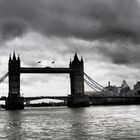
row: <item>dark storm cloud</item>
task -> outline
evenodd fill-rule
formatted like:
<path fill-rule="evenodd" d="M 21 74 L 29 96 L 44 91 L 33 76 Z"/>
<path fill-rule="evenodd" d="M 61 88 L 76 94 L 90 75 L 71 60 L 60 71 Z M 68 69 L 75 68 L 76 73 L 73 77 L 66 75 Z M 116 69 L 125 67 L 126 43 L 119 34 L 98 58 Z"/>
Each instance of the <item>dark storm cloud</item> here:
<path fill-rule="evenodd" d="M 77 0 L 9 0 L 0 0 L 0 32 L 2 40 L 24 35 L 27 32 L 36 31 L 48 36 L 64 37 L 77 38 L 90 41 L 96 40 L 107 43 L 111 43 L 113 42 L 116 44 L 114 48 L 109 44 L 109 47 L 107 47 L 101 43 L 99 47 L 93 47 L 89 49 L 83 48 L 78 48 L 78 50 L 92 52 L 94 55 L 94 50 L 99 53 L 109 58 L 113 63 L 118 64 L 136 64 L 140 58 L 139 48 L 140 32 L 140 4 L 139 0 Z M 71 48 L 67 48 L 67 50 L 71 50 Z M 122 43 L 117 43 L 120 41 Z M 128 42 L 128 46 L 126 42 Z"/>
<path fill-rule="evenodd" d="M 125 43 L 120 42 L 110 43 L 106 43 L 102 42 L 95 50 L 97 54 L 98 53 L 104 56 L 114 63 L 115 64 L 119 65 L 121 64 L 129 66 L 131 65 L 132 66 L 140 68 L 140 53 L 139 49 L 140 51 L 140 46 L 139 44 L 135 44 L 135 45 L 131 42 L 123 42 Z"/>
<path fill-rule="evenodd" d="M 16 21 L 17 22 L 13 21 L 8 21 L 1 23 L 0 30 L 2 37 L 2 39 L 6 40 L 4 39 L 9 39 L 14 37 L 23 35 L 25 33 L 26 29 L 25 23 L 20 22 Z"/>
<path fill-rule="evenodd" d="M 122 38 L 139 39 L 140 26 L 139 21 L 140 16 L 139 15 L 140 11 L 139 3 L 135 0 L 85 0 L 70 0 L 72 1 L 64 0 L 21 0 L 23 1 L 15 0 L 2 0 L 0 3 L 0 17 L 2 22 L 1 24 L 1 32 L 2 36 L 16 36 L 24 34 L 24 29 L 28 28 L 29 29 L 39 31 L 45 34 L 52 36 L 58 36 L 65 37 L 69 36 L 86 39 L 90 39 L 101 38 L 109 40 L 119 39 Z M 14 19 L 16 19 L 14 23 Z"/>

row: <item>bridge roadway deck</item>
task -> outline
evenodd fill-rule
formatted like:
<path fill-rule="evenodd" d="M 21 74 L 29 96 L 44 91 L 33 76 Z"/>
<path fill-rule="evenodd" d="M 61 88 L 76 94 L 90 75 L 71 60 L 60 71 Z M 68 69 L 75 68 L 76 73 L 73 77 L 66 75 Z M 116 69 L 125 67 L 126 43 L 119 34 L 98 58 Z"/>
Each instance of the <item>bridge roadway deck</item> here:
<path fill-rule="evenodd" d="M 62 100 L 66 101 L 71 98 L 69 97 L 71 96 L 39 96 L 35 97 L 23 97 L 24 99 L 24 101 L 38 100 L 41 99 L 51 99 Z M 115 99 L 120 98 L 140 98 L 140 96 L 89 96 L 89 97 L 90 100 L 95 99 L 100 99 L 103 98 L 101 99 L 112 98 L 117 98 Z M 3 101 L 1 100 L 5 100 L 8 98 L 4 96 L 5 97 L 1 97 L 0 100 Z"/>
<path fill-rule="evenodd" d="M 24 101 L 38 100 L 41 99 L 49 99 L 62 100 L 67 101 L 69 97 L 70 96 L 39 96 L 35 97 L 24 97 Z"/>
<path fill-rule="evenodd" d="M 31 100 L 29 101 L 33 100 L 46 99 L 51 99 L 62 100 L 66 101 L 70 99 L 70 96 L 39 96 L 37 97 L 24 97 L 24 101 L 28 101 Z M 140 98 L 140 96 L 89 96 L 89 100 L 96 99 L 103 99 L 116 98 L 116 99 L 123 98 L 123 99 L 128 98 Z"/>
<path fill-rule="evenodd" d="M 38 67 L 40 68 L 36 67 L 31 67 L 25 68 L 27 67 L 21 67 L 20 69 L 20 73 L 58 73 L 56 74 L 63 73 L 69 73 L 73 72 L 73 70 L 69 68 L 54 68 L 48 67 L 42 68 Z"/>
<path fill-rule="evenodd" d="M 133 95 L 135 96 L 130 95 L 128 96 L 89 96 L 89 98 L 140 98 L 140 96 L 138 95 Z"/>

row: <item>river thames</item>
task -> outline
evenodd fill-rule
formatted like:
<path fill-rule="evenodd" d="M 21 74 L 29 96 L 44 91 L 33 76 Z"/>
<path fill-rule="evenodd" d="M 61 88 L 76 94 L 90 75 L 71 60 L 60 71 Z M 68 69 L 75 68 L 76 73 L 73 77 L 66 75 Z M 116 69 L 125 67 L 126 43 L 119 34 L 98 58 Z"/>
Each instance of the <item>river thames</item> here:
<path fill-rule="evenodd" d="M 140 106 L 131 105 L 129 106 L 94 106 L 86 108 L 73 108 L 75 109 L 64 107 L 55 107 L 29 108 L 25 108 L 25 110 L 14 111 L 10 111 L 0 110 L 0 139 L 3 140 L 126 140 L 140 140 Z"/>

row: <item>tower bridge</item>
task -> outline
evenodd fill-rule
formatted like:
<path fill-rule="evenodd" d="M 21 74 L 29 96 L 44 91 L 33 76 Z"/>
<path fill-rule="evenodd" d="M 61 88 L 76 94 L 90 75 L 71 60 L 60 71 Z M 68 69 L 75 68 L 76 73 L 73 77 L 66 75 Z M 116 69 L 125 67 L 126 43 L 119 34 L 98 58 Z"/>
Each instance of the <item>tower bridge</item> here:
<path fill-rule="evenodd" d="M 70 96 L 63 98 L 63 100 L 66 100 L 67 97 L 67 102 L 68 107 L 76 107 L 89 106 L 89 100 L 88 96 L 84 94 L 84 64 L 83 59 L 79 60 L 79 59 L 76 53 L 75 53 L 73 61 L 70 60 L 69 67 L 67 68 L 58 68 L 44 67 L 46 68 L 38 67 L 21 67 L 20 62 L 20 56 L 16 57 L 15 53 L 14 51 L 12 58 L 10 54 L 8 66 L 9 88 L 9 91 L 8 96 L 6 99 L 6 109 L 11 109 L 9 110 L 16 109 L 23 109 L 24 107 L 24 101 L 28 98 L 21 97 L 20 90 L 20 75 L 23 74 L 51 74 L 55 73 L 60 74 L 65 73 L 69 74 L 70 78 L 70 82 L 71 94 Z M 51 98 L 60 99 L 62 97 L 55 98 L 57 97 L 53 97 Z M 36 98 L 31 97 L 30 100 L 34 99 Z"/>
<path fill-rule="evenodd" d="M 79 60 L 79 59 L 76 53 L 75 52 L 74 58 L 71 62 L 71 59 L 68 68 L 59 67 L 57 68 L 47 67 L 41 68 L 43 67 L 21 67 L 20 62 L 21 62 L 20 57 L 16 57 L 15 53 L 13 53 L 13 56 L 10 55 L 9 60 L 8 67 L 8 71 L 5 75 L 0 78 L 0 83 L 2 83 L 6 78 L 6 77 L 10 78 L 8 83 L 9 87 L 8 97 L 1 97 L 0 100 L 5 100 L 5 106 L 7 110 L 24 109 L 24 102 L 32 100 L 45 99 L 54 99 L 67 101 L 67 106 L 70 107 L 84 107 L 89 106 L 90 101 L 91 102 L 96 105 L 99 104 L 108 104 L 117 103 L 132 104 L 137 103 L 135 104 L 140 104 L 140 96 L 100 96 L 96 95 L 92 96 L 85 95 L 84 88 L 84 82 L 95 91 L 99 91 L 103 92 L 104 91 L 104 87 L 95 81 L 91 78 L 85 73 L 84 72 L 84 63 L 83 59 Z M 48 96 L 28 97 L 22 97 L 20 93 L 20 75 L 23 74 L 69 74 L 70 80 L 70 84 L 71 94 L 68 96 Z M 84 77 L 85 74 L 85 79 Z"/>

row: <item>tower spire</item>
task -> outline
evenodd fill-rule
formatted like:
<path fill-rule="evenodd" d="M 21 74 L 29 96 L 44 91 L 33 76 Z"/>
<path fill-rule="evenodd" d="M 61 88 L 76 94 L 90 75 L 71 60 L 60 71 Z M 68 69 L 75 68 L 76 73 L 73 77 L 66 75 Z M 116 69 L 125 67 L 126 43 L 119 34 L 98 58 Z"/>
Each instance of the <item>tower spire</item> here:
<path fill-rule="evenodd" d="M 11 53 L 9 56 L 9 62 L 11 59 Z"/>
<path fill-rule="evenodd" d="M 83 64 L 83 57 L 81 55 L 81 61 Z"/>
<path fill-rule="evenodd" d="M 16 60 L 15 51 L 13 53 L 13 60 Z"/>
<path fill-rule="evenodd" d="M 79 61 L 78 57 L 76 52 L 75 51 L 74 60 L 75 61 Z"/>
<path fill-rule="evenodd" d="M 70 60 L 70 64 L 69 62 L 70 66 L 72 62 L 71 61 L 71 57 Z"/>
<path fill-rule="evenodd" d="M 18 53 L 18 58 L 16 59 L 20 60 L 20 55 Z"/>
<path fill-rule="evenodd" d="M 13 60 L 16 60 L 15 49 L 13 49 Z"/>

